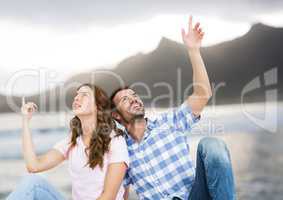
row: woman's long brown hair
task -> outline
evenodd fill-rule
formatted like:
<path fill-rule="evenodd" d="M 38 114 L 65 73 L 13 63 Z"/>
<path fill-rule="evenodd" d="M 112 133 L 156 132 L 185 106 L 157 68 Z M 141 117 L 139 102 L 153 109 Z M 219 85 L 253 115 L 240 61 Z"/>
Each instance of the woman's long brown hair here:
<path fill-rule="evenodd" d="M 110 101 L 106 93 L 99 87 L 95 85 L 87 84 L 82 84 L 77 90 L 84 86 L 91 88 L 94 93 L 94 97 L 97 110 L 97 123 L 96 128 L 93 132 L 90 142 L 89 147 L 85 150 L 88 157 L 88 161 L 87 165 L 93 169 L 98 165 L 101 169 L 103 166 L 103 160 L 104 154 L 109 151 L 109 145 L 111 140 L 110 133 L 114 130 L 117 134 L 115 135 L 122 135 L 122 132 L 116 128 L 115 121 L 112 119 L 111 114 L 110 105 Z M 71 138 L 71 144 L 70 148 L 74 147 L 76 144 L 77 137 L 83 134 L 82 131 L 81 122 L 79 118 L 76 116 L 70 120 L 70 128 L 72 133 Z"/>

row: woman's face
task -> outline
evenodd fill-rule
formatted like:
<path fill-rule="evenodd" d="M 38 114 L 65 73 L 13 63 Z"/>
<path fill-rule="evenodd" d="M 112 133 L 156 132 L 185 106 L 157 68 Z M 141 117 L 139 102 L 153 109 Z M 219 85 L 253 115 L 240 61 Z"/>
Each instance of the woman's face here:
<path fill-rule="evenodd" d="M 74 114 L 79 117 L 80 116 L 91 115 L 96 114 L 97 110 L 95 102 L 94 93 L 92 89 L 90 87 L 86 86 L 82 86 L 78 91 L 77 89 L 77 94 L 74 98 L 73 104 L 72 105 L 72 109 Z"/>

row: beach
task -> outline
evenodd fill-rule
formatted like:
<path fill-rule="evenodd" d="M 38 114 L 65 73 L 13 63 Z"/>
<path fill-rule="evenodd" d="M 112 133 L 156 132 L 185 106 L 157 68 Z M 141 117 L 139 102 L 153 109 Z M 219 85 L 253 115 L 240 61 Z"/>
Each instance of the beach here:
<path fill-rule="evenodd" d="M 279 120 L 277 133 L 271 133 L 261 128 L 254 125 L 250 122 L 241 118 L 240 114 L 236 112 L 237 108 L 231 111 L 222 107 L 217 110 L 218 116 L 213 119 L 214 124 L 224 124 L 223 129 L 218 128 L 217 131 L 212 131 L 202 134 L 197 134 L 201 129 L 195 131 L 195 134 L 188 136 L 188 143 L 190 144 L 191 154 L 194 160 L 197 146 L 200 139 L 204 137 L 217 137 L 225 141 L 230 151 L 235 178 L 238 199 L 277 200 L 282 199 L 283 193 L 283 127 L 281 121 Z M 27 174 L 24 163 L 20 154 L 19 133 L 13 133 L 15 138 L 11 136 L 4 136 L 3 130 L 0 135 L 1 139 L 0 146 L 1 153 L 0 154 L 0 199 L 4 199 L 16 186 L 23 176 Z M 53 185 L 68 199 L 71 199 L 71 185 L 66 163 L 42 174 Z M 36 133 L 34 139 L 37 141 L 49 144 L 37 149 L 41 152 L 50 147 L 57 139 L 64 137 L 64 135 L 56 133 L 57 129 L 50 134 L 47 132 L 41 133 Z M 138 199 L 132 190 L 130 197 L 131 200 Z M 207 119 L 212 117 L 208 114 L 208 118 L 204 117 L 204 123 L 207 123 Z M 40 138 L 49 138 L 49 140 L 40 140 Z M 10 151 L 11 157 L 5 157 Z M 11 145 L 12 141 L 16 141 Z"/>

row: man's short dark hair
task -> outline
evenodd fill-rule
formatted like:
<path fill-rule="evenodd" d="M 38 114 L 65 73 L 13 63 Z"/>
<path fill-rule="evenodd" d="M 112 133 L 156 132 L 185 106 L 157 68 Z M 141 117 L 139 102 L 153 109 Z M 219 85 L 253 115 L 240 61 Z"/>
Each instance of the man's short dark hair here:
<path fill-rule="evenodd" d="M 124 86 L 126 87 L 121 87 L 115 90 L 114 91 L 111 95 L 110 97 L 111 105 L 111 109 L 113 112 L 116 108 L 116 106 L 114 102 L 114 99 L 117 93 L 123 90 L 130 89 L 132 89 L 128 86 Z"/>

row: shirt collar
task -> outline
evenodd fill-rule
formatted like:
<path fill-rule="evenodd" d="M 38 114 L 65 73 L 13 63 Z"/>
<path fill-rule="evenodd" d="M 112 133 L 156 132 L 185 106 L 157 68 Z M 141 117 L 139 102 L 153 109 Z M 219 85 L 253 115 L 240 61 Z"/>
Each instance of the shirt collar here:
<path fill-rule="evenodd" d="M 153 129 L 154 125 L 153 120 L 152 122 L 149 118 L 145 118 L 146 122 L 147 122 L 146 127 L 146 129 L 144 135 L 143 140 L 147 138 L 150 134 L 151 130 Z M 135 143 L 134 139 L 131 136 L 125 127 L 116 121 L 116 124 L 118 124 L 117 127 L 122 130 L 125 134 L 125 137 L 127 141 L 132 141 L 130 142 Z"/>

